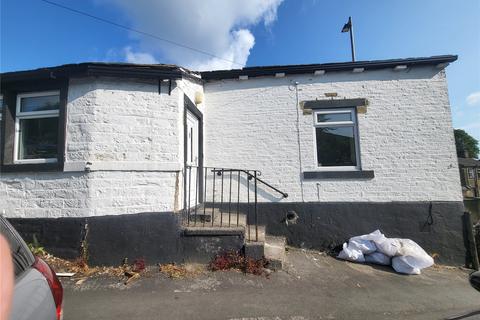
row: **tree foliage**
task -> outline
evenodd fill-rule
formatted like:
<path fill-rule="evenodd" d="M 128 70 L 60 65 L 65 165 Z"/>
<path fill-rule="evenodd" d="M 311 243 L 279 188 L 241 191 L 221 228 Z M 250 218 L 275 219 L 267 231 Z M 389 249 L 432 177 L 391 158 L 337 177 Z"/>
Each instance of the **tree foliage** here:
<path fill-rule="evenodd" d="M 479 142 L 462 129 L 455 129 L 454 132 L 456 147 L 458 157 L 465 157 L 465 151 L 467 151 L 469 157 L 474 158 L 478 158 L 479 150 Z"/>

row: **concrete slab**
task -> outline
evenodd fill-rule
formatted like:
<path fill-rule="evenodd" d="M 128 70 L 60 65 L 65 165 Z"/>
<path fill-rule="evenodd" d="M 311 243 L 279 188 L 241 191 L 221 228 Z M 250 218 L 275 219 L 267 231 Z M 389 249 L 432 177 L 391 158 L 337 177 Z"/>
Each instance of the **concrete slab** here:
<path fill-rule="evenodd" d="M 285 248 L 286 244 L 286 240 L 285 237 L 266 236 L 264 250 L 265 254 L 265 258 L 270 261 L 269 268 L 273 270 L 278 270 L 282 269 L 284 264 L 286 261 L 286 252 Z"/>

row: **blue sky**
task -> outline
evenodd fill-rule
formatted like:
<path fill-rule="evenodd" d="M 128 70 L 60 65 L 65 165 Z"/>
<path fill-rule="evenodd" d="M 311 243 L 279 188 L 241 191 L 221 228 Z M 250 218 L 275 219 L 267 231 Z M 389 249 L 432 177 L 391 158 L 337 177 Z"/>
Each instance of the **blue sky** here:
<path fill-rule="evenodd" d="M 51 0 L 62 4 L 131 27 L 214 54 L 218 59 L 137 34 L 61 9 L 38 0 L 0 0 L 0 68 L 1 72 L 88 61 L 117 61 L 179 63 L 188 67 L 207 69 L 238 67 L 233 61 L 246 66 L 349 61 L 350 56 L 348 35 L 339 32 L 349 15 L 353 17 L 356 41 L 357 60 L 385 59 L 448 54 L 458 54 L 460 59 L 447 68 L 454 127 L 462 128 L 480 140 L 480 0 L 404 0 L 400 1 L 374 0 L 246 0 L 207 0 L 203 1 L 187 0 L 168 1 L 154 0 Z"/>

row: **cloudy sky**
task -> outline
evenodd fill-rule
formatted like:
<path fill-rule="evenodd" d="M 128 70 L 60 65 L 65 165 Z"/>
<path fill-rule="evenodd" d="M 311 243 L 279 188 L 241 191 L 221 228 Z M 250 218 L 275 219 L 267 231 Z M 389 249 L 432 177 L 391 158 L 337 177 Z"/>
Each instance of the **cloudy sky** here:
<path fill-rule="evenodd" d="M 465 130 L 480 140 L 480 0 L 455 1 L 449 0 L 404 0 L 400 1 L 368 0 L 179 0 L 172 1 L 152 0 L 48 0 L 141 32 L 135 32 L 57 7 L 40 0 L 1 0 L 0 5 L 0 72 L 86 61 L 122 61 L 140 63 L 174 63 L 196 70 L 239 68 L 243 66 L 333 62 L 348 61 L 350 57 L 348 36 L 339 32 L 349 15 L 353 16 L 356 36 L 357 60 L 367 60 L 451 54 L 459 54 L 459 60 L 447 68 L 454 126 Z"/>

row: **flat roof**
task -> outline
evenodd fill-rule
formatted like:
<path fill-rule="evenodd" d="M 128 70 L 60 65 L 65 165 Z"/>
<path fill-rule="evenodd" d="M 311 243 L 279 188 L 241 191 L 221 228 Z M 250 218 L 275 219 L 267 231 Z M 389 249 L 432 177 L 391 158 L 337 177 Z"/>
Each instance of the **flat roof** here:
<path fill-rule="evenodd" d="M 246 67 L 241 69 L 223 70 L 201 72 L 202 79 L 207 80 L 215 80 L 239 78 L 241 76 L 253 77 L 266 76 L 274 76 L 279 73 L 290 74 L 314 74 L 315 72 L 350 71 L 354 69 L 375 70 L 394 67 L 404 65 L 408 67 L 416 66 L 437 65 L 441 67 L 445 67 L 449 63 L 456 61 L 458 57 L 457 55 L 443 55 L 437 56 L 412 58 L 381 60 L 346 62 L 333 63 L 315 64 L 285 65 L 250 67 Z"/>
<path fill-rule="evenodd" d="M 332 63 L 266 66 L 248 67 L 240 69 L 220 70 L 200 72 L 192 71 L 176 65 L 166 64 L 142 64 L 122 63 L 88 62 L 20 71 L 0 73 L 0 82 L 5 83 L 23 80 L 34 80 L 61 77 L 90 76 L 103 76 L 160 79 L 177 79 L 185 77 L 198 81 L 210 81 L 243 77 L 275 76 L 279 74 L 309 74 L 339 71 L 352 71 L 356 69 L 362 71 L 375 70 L 403 66 L 408 67 L 432 65 L 442 68 L 458 59 L 458 55 L 442 55 L 437 56 L 412 58 Z"/>
<path fill-rule="evenodd" d="M 143 64 L 121 63 L 91 62 L 85 62 L 76 64 L 67 64 L 58 66 L 2 73 L 0 75 L 0 79 L 2 83 L 12 82 L 27 79 L 36 80 L 48 78 L 86 76 L 100 76 L 123 77 L 143 78 L 154 79 L 178 79 L 185 76 L 201 81 L 199 73 L 192 72 L 184 68 L 175 65 L 167 64 Z"/>

